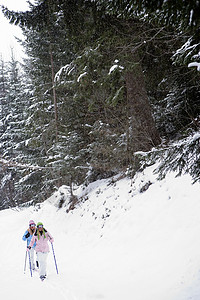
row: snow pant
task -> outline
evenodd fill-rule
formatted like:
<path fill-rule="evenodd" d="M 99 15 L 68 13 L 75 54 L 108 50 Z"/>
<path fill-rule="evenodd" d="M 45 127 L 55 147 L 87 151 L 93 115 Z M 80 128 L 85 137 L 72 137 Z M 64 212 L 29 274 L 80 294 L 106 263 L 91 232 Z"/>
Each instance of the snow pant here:
<path fill-rule="evenodd" d="M 48 252 L 37 252 L 37 258 L 39 265 L 39 275 L 42 276 L 46 276 L 47 274 L 46 270 L 47 264 L 47 260 Z"/>
<path fill-rule="evenodd" d="M 34 248 L 31 248 L 29 252 L 30 254 L 31 265 L 31 269 L 34 270 L 35 268 L 34 254 L 35 252 Z"/>

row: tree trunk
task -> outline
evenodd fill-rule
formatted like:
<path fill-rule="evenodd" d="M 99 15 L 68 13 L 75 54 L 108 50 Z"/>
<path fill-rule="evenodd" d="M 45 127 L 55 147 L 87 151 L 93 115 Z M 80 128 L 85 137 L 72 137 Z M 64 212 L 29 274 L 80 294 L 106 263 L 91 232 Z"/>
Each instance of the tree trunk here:
<path fill-rule="evenodd" d="M 50 41 L 49 50 L 51 64 L 51 68 L 52 82 L 53 97 L 54 103 L 54 108 L 55 124 L 55 129 L 56 143 L 58 140 L 58 117 L 57 100 L 55 86 L 54 79 L 55 75 L 54 70 L 54 63 L 53 61 L 52 46 Z M 49 35 L 50 37 L 50 32 Z"/>
<path fill-rule="evenodd" d="M 132 153 L 139 151 L 149 151 L 153 147 L 157 145 L 161 142 L 159 134 L 156 128 L 151 109 L 146 90 L 145 85 L 144 78 L 142 70 L 140 63 L 136 63 L 133 70 L 127 72 L 125 79 L 126 84 L 127 100 L 129 108 L 130 115 L 129 116 L 129 146 Z"/>
<path fill-rule="evenodd" d="M 51 1 L 48 0 L 47 2 L 48 8 L 48 27 L 47 27 L 49 38 L 49 51 L 51 66 L 52 87 L 53 94 L 54 108 L 55 126 L 55 132 L 56 142 L 58 142 L 58 112 L 57 101 L 55 85 L 54 78 L 55 77 L 54 66 L 53 52 L 52 41 L 53 40 L 51 32 L 51 28 L 52 24 L 50 18 L 53 13 L 53 11 L 51 11 L 52 4 Z"/>

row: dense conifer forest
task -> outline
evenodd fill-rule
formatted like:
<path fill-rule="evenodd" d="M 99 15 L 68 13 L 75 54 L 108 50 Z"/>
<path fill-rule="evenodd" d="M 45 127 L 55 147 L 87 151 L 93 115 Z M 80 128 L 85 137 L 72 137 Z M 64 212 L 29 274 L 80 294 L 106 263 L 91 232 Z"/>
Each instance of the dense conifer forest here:
<path fill-rule="evenodd" d="M 17 61 L 13 52 L 9 62 L 0 61 L 0 180 L 1 187 L 0 209 L 33 203 L 38 203 L 43 201 L 62 185 L 68 185 L 73 199 L 73 189 L 78 185 L 89 183 L 97 179 L 106 178 L 120 173 L 124 176 L 134 177 L 135 173 L 157 161 L 159 162 L 158 175 L 162 178 L 168 171 L 173 170 L 180 174 L 187 171 L 193 178 L 194 182 L 200 180 L 200 81 L 200 12 L 200 2 L 195 0 L 188 1 L 180 0 L 173 1 L 99 0 L 36 0 L 33 4 L 29 1 L 29 10 L 25 12 L 10 11 L 8 7 L 0 7 L 8 20 L 23 30 L 24 40 L 19 42 L 23 45 L 26 56 L 22 64 Z"/>

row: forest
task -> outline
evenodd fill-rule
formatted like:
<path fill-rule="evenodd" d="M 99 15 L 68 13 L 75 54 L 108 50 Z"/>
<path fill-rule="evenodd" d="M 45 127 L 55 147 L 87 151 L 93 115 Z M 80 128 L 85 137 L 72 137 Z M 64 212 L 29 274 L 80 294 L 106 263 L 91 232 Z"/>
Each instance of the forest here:
<path fill-rule="evenodd" d="M 8 21 L 22 28 L 24 39 L 17 41 L 23 45 L 26 56 L 22 64 L 16 60 L 13 52 L 9 62 L 0 61 L 0 181 L 1 190 L 0 210 L 11 207 L 34 204 L 42 202 L 61 186 L 65 185 L 70 189 L 72 203 L 74 200 L 74 189 L 81 184 L 87 185 L 95 180 L 109 177 L 119 174 L 133 178 L 135 174 L 154 163 L 159 161 L 158 177 L 163 178 L 171 169 L 178 174 L 189 173 L 195 182 L 200 180 L 200 7 L 200 1 L 139 0 L 37 0 L 33 3 L 29 2 L 29 10 L 25 12 L 12 11 L 2 5 L 1 9 Z"/>

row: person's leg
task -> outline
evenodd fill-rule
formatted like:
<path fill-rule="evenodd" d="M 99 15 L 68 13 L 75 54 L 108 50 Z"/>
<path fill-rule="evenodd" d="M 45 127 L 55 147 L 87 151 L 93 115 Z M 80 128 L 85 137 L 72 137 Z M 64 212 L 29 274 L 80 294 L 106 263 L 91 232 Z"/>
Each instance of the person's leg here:
<path fill-rule="evenodd" d="M 36 269 L 35 268 L 34 255 L 34 251 L 36 251 L 32 248 L 31 247 L 30 252 L 31 266 L 32 270 Z"/>
<path fill-rule="evenodd" d="M 46 276 L 46 271 L 47 259 L 48 253 L 37 252 L 39 253 L 37 253 L 37 257 L 39 264 L 39 273 L 40 277 L 42 276 Z"/>

